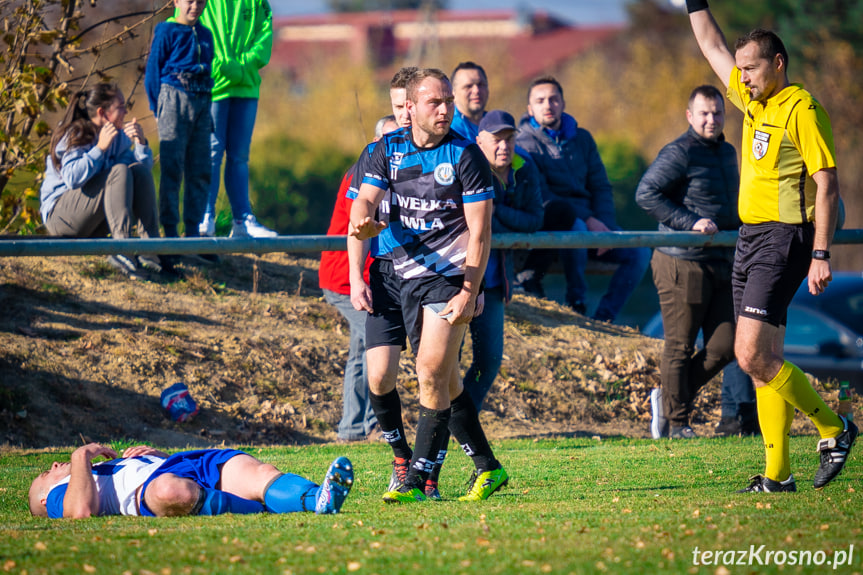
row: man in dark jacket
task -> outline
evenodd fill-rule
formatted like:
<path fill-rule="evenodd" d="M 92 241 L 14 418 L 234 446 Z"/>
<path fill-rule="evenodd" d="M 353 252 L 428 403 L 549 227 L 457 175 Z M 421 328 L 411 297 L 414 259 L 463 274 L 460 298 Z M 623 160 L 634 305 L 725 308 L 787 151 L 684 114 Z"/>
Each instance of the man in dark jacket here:
<path fill-rule="evenodd" d="M 544 192 L 545 216 L 542 231 L 587 231 L 598 232 L 620 230 L 616 224 L 612 188 L 591 133 L 579 126 L 573 117 L 564 113 L 563 89 L 554 77 L 542 77 L 532 82 L 528 92 L 528 113 L 521 119 L 516 144 L 531 155 L 545 181 Z M 579 313 L 586 313 L 586 286 L 584 274 L 588 257 L 619 265 L 593 317 L 603 321 L 613 321 L 640 281 L 649 264 L 650 252 L 648 248 L 602 248 L 597 250 L 577 249 L 559 249 L 567 284 L 565 302 Z M 543 296 L 541 281 L 554 258 L 555 251 L 533 249 L 519 278 L 527 292 Z"/>
<path fill-rule="evenodd" d="M 731 270 L 735 249 L 728 247 L 661 247 L 654 251 L 652 260 L 653 278 L 658 291 L 665 333 L 665 343 L 661 363 L 661 389 L 651 393 L 654 415 L 651 431 L 655 439 L 665 435 L 663 418 L 670 427 L 669 436 L 673 438 L 695 438 L 689 419 L 696 393 L 734 357 L 734 337 L 735 323 L 731 284 Z M 739 176 L 736 150 L 723 138 L 724 102 L 722 94 L 713 86 L 706 85 L 695 88 L 690 97 L 686 114 L 690 127 L 684 134 L 663 148 L 640 182 L 636 192 L 636 202 L 659 222 L 659 231 L 681 230 L 712 234 L 722 230 L 737 230 L 740 224 L 737 207 Z M 694 346 L 699 329 L 704 333 L 704 347 L 695 354 Z"/>

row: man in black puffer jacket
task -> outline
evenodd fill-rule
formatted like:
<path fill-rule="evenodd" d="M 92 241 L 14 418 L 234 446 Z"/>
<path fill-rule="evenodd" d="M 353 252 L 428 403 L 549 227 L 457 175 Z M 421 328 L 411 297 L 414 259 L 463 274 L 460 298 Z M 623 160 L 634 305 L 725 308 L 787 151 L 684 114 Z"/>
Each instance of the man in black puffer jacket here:
<path fill-rule="evenodd" d="M 654 416 L 651 431 L 654 438 L 665 436 L 665 425 L 671 427 L 667 434 L 674 439 L 695 437 L 689 418 L 697 392 L 734 358 L 735 319 L 732 296 L 731 277 L 734 247 L 662 247 L 655 250 L 651 262 L 654 282 L 657 287 L 665 332 L 665 343 L 661 363 L 661 391 L 655 389 L 651 396 Z M 690 126 L 687 132 L 663 148 L 640 182 L 636 192 L 636 202 L 659 222 L 659 231 L 681 230 L 712 234 L 722 230 L 737 230 L 740 224 L 737 207 L 739 176 L 736 150 L 724 138 L 724 98 L 714 86 L 697 87 L 691 94 L 686 113 Z M 704 333 L 704 348 L 695 353 L 694 345 L 699 329 Z"/>

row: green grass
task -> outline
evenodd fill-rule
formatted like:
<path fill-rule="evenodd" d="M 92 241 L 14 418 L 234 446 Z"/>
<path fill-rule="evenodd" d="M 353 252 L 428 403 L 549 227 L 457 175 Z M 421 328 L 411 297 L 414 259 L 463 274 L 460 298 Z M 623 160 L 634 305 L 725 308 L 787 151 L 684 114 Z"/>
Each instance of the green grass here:
<path fill-rule="evenodd" d="M 472 467 L 468 458 L 453 446 L 443 472 L 441 490 L 447 501 L 390 507 L 379 500 L 390 473 L 388 450 L 383 444 L 246 449 L 250 453 L 279 467 L 320 481 L 323 470 L 336 455 L 347 454 L 355 462 L 356 484 L 340 515 L 319 517 L 311 514 L 199 517 L 172 519 L 106 517 L 75 522 L 30 518 L 24 498 L 31 478 L 55 459 L 67 458 L 71 448 L 52 453 L 4 452 L 0 461 L 0 569 L 13 573 L 304 573 L 525 573 L 858 573 L 863 571 L 863 501 L 859 455 L 853 455 L 845 472 L 825 490 L 816 493 L 810 483 L 816 467 L 815 437 L 792 438 L 792 460 L 800 491 L 795 494 L 736 494 L 732 492 L 746 484 L 747 475 L 761 471 L 763 451 L 759 438 L 701 439 L 676 442 L 623 439 L 508 440 L 493 444 L 512 477 L 508 487 L 481 505 L 456 502 Z M 833 570 L 831 566 L 694 566 L 693 550 L 723 551 L 721 562 L 730 560 L 730 552 L 764 545 L 762 560 L 768 551 L 823 553 L 832 561 L 835 551 L 846 551 L 854 544 L 853 563 Z"/>

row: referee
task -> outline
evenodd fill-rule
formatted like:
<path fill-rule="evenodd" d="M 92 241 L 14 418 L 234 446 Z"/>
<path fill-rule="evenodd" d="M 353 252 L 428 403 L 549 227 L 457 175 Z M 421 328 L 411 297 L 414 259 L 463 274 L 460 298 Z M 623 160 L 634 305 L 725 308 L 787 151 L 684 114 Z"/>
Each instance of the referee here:
<path fill-rule="evenodd" d="M 729 100 L 744 113 L 739 212 L 741 223 L 732 274 L 732 285 L 737 322 L 735 352 L 740 365 L 752 378 L 756 387 L 757 410 L 766 450 L 766 467 L 763 474 L 754 476 L 743 492 L 791 492 L 797 490 L 789 462 L 789 434 L 795 408 L 808 416 L 819 430 L 820 465 L 814 477 L 814 488 L 823 488 L 841 472 L 858 432 L 856 425 L 835 414 L 812 387 L 803 371 L 783 358 L 783 345 L 788 305 L 801 282 L 807 278 L 809 291 L 815 296 L 824 292 L 832 278 L 829 253 L 837 217 L 839 194 L 832 130 L 827 111 L 799 84 L 789 84 L 787 73 L 789 58 L 781 39 L 771 31 L 756 29 L 737 40 L 733 55 L 705 0 L 686 0 L 690 23 L 701 51 L 726 88 Z"/>

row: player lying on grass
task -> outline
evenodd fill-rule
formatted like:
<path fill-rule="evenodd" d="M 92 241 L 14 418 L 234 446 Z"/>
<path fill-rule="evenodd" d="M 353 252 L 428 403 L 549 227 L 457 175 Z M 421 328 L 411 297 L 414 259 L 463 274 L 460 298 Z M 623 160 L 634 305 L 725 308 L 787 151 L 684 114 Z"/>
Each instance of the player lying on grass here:
<path fill-rule="evenodd" d="M 353 483 L 353 464 L 345 457 L 339 457 L 331 464 L 321 486 L 295 474 L 285 473 L 243 452 L 229 449 L 209 449 L 181 452 L 172 456 L 148 446 L 128 447 L 120 458 L 113 449 L 92 442 L 73 451 L 69 463 L 54 462 L 49 470 L 37 475 L 29 490 L 29 508 L 34 516 L 57 518 L 83 518 L 99 515 L 165 516 L 214 515 L 225 513 L 286 513 L 306 511 L 322 514 L 338 513 Z M 94 465 L 92 461 L 101 456 L 111 459 Z"/>

